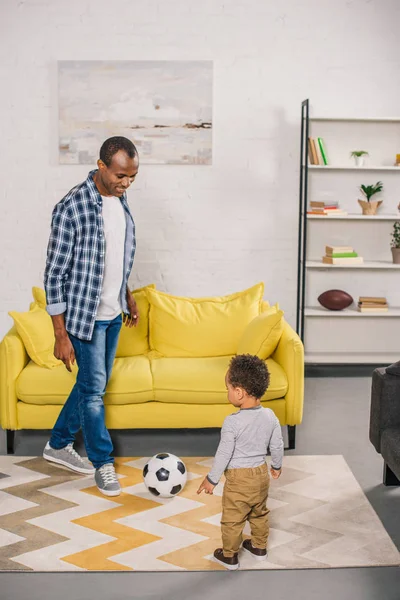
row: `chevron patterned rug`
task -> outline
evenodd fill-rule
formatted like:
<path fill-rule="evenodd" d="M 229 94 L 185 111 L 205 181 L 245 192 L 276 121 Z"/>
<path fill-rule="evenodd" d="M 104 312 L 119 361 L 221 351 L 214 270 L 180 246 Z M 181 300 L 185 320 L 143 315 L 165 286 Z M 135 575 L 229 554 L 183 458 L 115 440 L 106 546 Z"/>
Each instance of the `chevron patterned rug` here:
<path fill-rule="evenodd" d="M 183 458 L 188 470 L 188 482 L 182 493 L 173 499 L 156 498 L 147 492 L 142 479 L 142 470 L 147 458 L 116 458 L 116 466 L 123 492 L 118 498 L 106 498 L 98 492 L 92 476 L 81 476 L 46 462 L 43 458 L 1 456 L 0 461 L 0 571 L 136 571 L 225 570 L 212 559 L 213 550 L 221 544 L 219 525 L 223 484 L 218 484 L 213 496 L 196 494 L 199 483 L 209 470 L 213 459 L 197 457 Z M 292 569 L 400 565 L 399 553 L 362 491 L 342 456 L 290 456 L 285 458 L 283 474 L 279 480 L 271 482 L 269 499 L 270 521 L 269 558 L 267 562 L 258 562 L 248 555 L 239 556 L 241 569 Z"/>

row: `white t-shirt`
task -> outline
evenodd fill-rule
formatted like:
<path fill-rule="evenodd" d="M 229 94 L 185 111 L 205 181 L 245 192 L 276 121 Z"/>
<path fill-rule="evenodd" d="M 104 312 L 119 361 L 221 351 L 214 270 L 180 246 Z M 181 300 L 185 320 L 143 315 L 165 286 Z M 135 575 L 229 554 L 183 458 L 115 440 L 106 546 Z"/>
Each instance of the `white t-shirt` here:
<path fill-rule="evenodd" d="M 96 320 L 111 320 L 117 317 L 121 312 L 119 297 L 123 280 L 125 238 L 126 228 L 126 223 L 125 212 L 119 198 L 110 196 L 102 196 L 102 211 L 104 226 L 105 248 L 105 264 L 103 282 L 101 296 L 96 318 Z"/>

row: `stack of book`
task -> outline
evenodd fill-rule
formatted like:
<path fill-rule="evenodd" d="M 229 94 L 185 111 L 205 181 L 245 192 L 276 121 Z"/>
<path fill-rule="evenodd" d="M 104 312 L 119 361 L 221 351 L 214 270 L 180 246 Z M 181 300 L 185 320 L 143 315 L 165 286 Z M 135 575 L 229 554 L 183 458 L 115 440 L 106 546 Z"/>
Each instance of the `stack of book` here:
<path fill-rule="evenodd" d="M 308 141 L 308 152 L 309 160 L 310 164 L 315 165 L 328 165 L 327 155 L 324 143 L 321 137 L 315 139 L 309 136 Z"/>
<path fill-rule="evenodd" d="M 358 303 L 358 310 L 361 312 L 388 312 L 388 305 L 387 301 L 385 297 L 360 297 Z"/>
<path fill-rule="evenodd" d="M 310 201 L 310 208 L 307 214 L 322 216 L 337 216 L 339 215 L 344 216 L 348 214 L 348 213 L 340 208 L 338 202 L 334 201 L 327 202 L 321 201 Z"/>
<path fill-rule="evenodd" d="M 325 255 L 322 259 L 322 262 L 326 264 L 337 265 L 343 265 L 362 264 L 364 259 L 355 252 L 353 247 L 347 246 L 326 246 L 325 251 Z"/>

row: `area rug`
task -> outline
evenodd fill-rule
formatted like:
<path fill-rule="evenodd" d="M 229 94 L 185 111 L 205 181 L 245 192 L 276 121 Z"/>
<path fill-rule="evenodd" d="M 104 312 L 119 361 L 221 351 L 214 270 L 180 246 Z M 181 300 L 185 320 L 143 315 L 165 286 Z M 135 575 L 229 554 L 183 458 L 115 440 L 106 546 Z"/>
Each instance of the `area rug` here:
<path fill-rule="evenodd" d="M 195 494 L 213 459 L 197 457 L 183 458 L 188 471 L 188 481 L 184 490 L 175 498 L 164 499 L 150 495 L 143 484 L 142 470 L 147 458 L 116 458 L 116 466 L 123 492 L 119 497 L 107 498 L 98 492 L 92 476 L 81 476 L 46 462 L 43 458 L 3 456 L 0 460 L 0 571 L 139 571 L 224 570 L 212 557 L 214 549 L 220 545 L 220 528 L 222 481 L 216 488 L 213 496 Z M 256 562 L 251 555 L 239 555 L 240 569 L 293 569 L 400 565 L 399 553 L 365 496 L 342 456 L 286 456 L 281 479 L 271 482 L 269 502 L 271 527 L 268 562 Z"/>

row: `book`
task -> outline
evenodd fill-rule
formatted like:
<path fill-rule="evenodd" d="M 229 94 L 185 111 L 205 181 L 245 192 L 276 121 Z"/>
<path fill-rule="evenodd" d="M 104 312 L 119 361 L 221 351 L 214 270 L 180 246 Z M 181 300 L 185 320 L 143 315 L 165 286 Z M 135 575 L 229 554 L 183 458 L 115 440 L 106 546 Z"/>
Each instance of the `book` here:
<path fill-rule="evenodd" d="M 324 161 L 322 156 L 318 140 L 315 140 L 315 148 L 318 161 L 319 166 L 320 165 L 324 165 Z"/>
<path fill-rule="evenodd" d="M 325 202 L 323 201 L 310 201 L 310 206 L 316 207 L 318 208 L 337 207 L 338 207 L 338 202 L 336 201 Z"/>
<path fill-rule="evenodd" d="M 313 138 L 309 137 L 308 139 L 308 143 L 309 153 L 310 163 L 314 165 L 318 165 L 319 164 L 318 159 L 316 152 L 315 142 Z"/>
<path fill-rule="evenodd" d="M 314 165 L 315 164 L 314 159 L 313 150 L 311 142 L 311 138 L 309 136 L 308 141 L 308 155 L 310 164 Z"/>
<path fill-rule="evenodd" d="M 324 143 L 322 138 L 318 137 L 318 142 L 324 165 L 328 165 L 327 155 Z"/>
<path fill-rule="evenodd" d="M 365 303 L 358 303 L 358 306 L 361 308 L 365 308 L 376 309 L 380 310 L 381 309 L 388 308 L 388 304 L 383 304 Z"/>
<path fill-rule="evenodd" d="M 325 256 L 322 258 L 322 262 L 326 264 L 337 265 L 351 265 L 362 264 L 363 262 L 363 257 L 357 256 L 358 257 L 342 258 L 335 258 L 331 256 Z"/>
<path fill-rule="evenodd" d="M 347 216 L 348 213 L 344 211 L 330 212 L 326 212 L 307 211 L 307 214 L 319 217 L 332 218 L 332 219 L 336 217 L 343 216 L 341 217 Z"/>
<path fill-rule="evenodd" d="M 326 246 L 325 249 L 325 254 L 328 256 L 332 255 L 332 253 L 341 253 L 354 252 L 354 248 L 349 246 Z"/>
<path fill-rule="evenodd" d="M 378 308 L 372 308 L 358 307 L 358 311 L 361 312 L 371 312 L 377 313 L 384 312 L 388 312 L 388 307 Z"/>
<path fill-rule="evenodd" d="M 329 255 L 333 258 L 345 258 L 358 257 L 358 256 L 357 252 L 349 252 L 347 253 L 332 253 L 332 255 Z"/>
<path fill-rule="evenodd" d="M 313 163 L 316 165 L 320 165 L 319 159 L 317 151 L 317 146 L 316 142 L 314 138 L 311 138 L 311 143 L 312 147 L 313 157 L 315 162 Z"/>
<path fill-rule="evenodd" d="M 364 303 L 364 302 L 371 303 L 387 304 L 387 299 L 384 297 L 359 297 L 359 302 Z"/>

